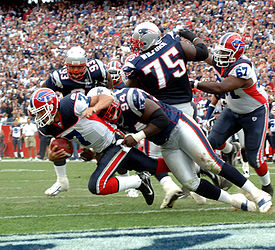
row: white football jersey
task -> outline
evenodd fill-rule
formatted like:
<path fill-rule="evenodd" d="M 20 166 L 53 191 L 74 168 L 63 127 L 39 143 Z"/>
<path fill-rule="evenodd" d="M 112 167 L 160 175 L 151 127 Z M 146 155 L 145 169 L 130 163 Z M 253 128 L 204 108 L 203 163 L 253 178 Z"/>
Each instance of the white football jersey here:
<path fill-rule="evenodd" d="M 240 63 L 233 64 L 233 66 L 226 76 L 232 76 L 244 79 L 252 79 L 253 85 L 248 88 L 240 88 L 230 92 L 226 94 L 226 101 L 228 106 L 233 112 L 241 114 L 246 114 L 251 112 L 255 110 L 263 105 L 267 102 L 267 94 L 262 86 L 258 85 L 255 70 L 253 64 L 252 66 L 248 63 L 249 61 L 244 57 L 242 58 L 246 60 L 240 60 Z M 225 77 L 222 78 L 220 74 L 216 71 L 223 80 Z"/>
<path fill-rule="evenodd" d="M 116 129 L 115 125 L 106 123 L 99 118 L 95 114 L 88 118 L 81 118 L 81 115 L 84 110 L 88 108 L 89 104 L 87 97 L 80 93 L 73 93 L 70 97 L 74 102 L 74 106 L 73 108 L 75 117 L 78 117 L 77 121 L 71 126 L 61 133 L 59 136 L 68 138 L 68 139 L 77 141 L 83 147 L 89 148 L 93 148 L 97 152 L 101 152 L 105 149 L 114 141 Z M 69 103 L 66 104 L 70 105 Z"/>

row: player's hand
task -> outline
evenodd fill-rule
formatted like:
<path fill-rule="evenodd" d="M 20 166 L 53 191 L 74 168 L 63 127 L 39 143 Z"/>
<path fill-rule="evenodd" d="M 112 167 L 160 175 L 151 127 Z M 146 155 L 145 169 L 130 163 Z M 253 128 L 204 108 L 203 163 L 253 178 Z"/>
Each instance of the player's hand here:
<path fill-rule="evenodd" d="M 95 107 L 90 107 L 88 108 L 84 111 L 82 113 L 81 118 L 88 117 L 94 114 L 95 113 L 97 113 L 97 109 L 96 111 Z"/>
<path fill-rule="evenodd" d="M 90 161 L 95 158 L 96 152 L 91 149 L 86 148 L 82 148 L 82 152 L 80 154 L 81 159 L 83 159 L 85 161 Z"/>
<path fill-rule="evenodd" d="M 179 36 L 184 38 L 192 42 L 193 42 L 193 40 L 197 37 L 196 34 L 195 34 L 192 32 L 186 29 L 180 29 L 179 28 L 178 33 Z"/>
<path fill-rule="evenodd" d="M 195 89 L 199 81 L 197 80 L 189 79 L 189 80 L 192 90 L 194 87 Z"/>
<path fill-rule="evenodd" d="M 128 146 L 129 147 L 133 147 L 137 145 L 137 141 L 129 134 L 128 135 L 127 134 L 121 144 L 122 145 Z"/>
<path fill-rule="evenodd" d="M 49 160 L 54 162 L 55 161 L 56 161 L 67 158 L 68 157 L 64 149 L 57 150 L 58 146 L 56 144 L 52 149 L 48 148 L 48 156 Z"/>

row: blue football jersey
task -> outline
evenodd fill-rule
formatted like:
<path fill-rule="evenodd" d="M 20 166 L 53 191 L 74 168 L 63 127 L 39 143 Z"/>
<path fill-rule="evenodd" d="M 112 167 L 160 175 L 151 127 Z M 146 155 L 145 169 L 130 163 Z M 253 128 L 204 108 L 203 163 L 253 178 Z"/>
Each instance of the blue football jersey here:
<path fill-rule="evenodd" d="M 122 114 L 122 122 L 118 126 L 123 130 L 130 133 L 135 133 L 145 128 L 146 126 L 146 122 L 142 120 L 142 116 L 144 112 L 146 98 L 150 99 L 159 105 L 169 118 L 169 126 L 165 129 L 156 135 L 147 139 L 158 145 L 161 145 L 166 142 L 169 138 L 171 132 L 178 122 L 179 118 L 182 113 L 179 110 L 172 106 L 164 103 L 165 102 L 160 101 L 151 95 L 144 91 L 140 89 L 134 88 L 125 88 L 115 92 L 115 98 L 119 101 Z"/>
<path fill-rule="evenodd" d="M 138 79 L 139 81 L 140 87 L 157 98 L 169 104 L 175 104 L 189 102 L 192 100 L 192 90 L 188 78 L 186 65 L 187 61 L 178 36 L 171 32 L 166 34 L 162 39 L 160 44 L 152 50 L 148 52 L 135 57 L 134 56 L 126 62 L 123 68 L 126 75 L 129 79 Z"/>
<path fill-rule="evenodd" d="M 108 87 L 107 76 L 107 70 L 102 61 L 96 59 L 92 59 L 87 62 L 87 70 L 84 78 L 80 81 L 71 80 L 68 75 L 66 65 L 60 69 L 54 71 L 46 81 L 46 87 L 52 89 L 52 90 L 61 92 L 65 96 L 73 92 L 81 92 L 87 94 L 91 89 L 95 87 L 100 86 Z"/>

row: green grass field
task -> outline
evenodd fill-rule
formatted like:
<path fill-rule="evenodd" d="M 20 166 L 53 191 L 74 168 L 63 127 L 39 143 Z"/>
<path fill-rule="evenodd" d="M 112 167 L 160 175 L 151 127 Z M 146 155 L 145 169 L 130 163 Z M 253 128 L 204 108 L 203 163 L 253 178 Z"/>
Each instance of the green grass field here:
<path fill-rule="evenodd" d="M 213 201 L 207 200 L 207 205 L 196 205 L 194 200 L 190 197 L 178 200 L 175 204 L 173 209 L 164 210 L 158 209 L 164 196 L 161 186 L 154 177 L 152 179 L 155 192 L 155 200 L 152 206 L 147 206 L 141 193 L 138 198 L 130 198 L 123 192 L 107 196 L 97 196 L 90 193 L 87 188 L 89 178 L 95 167 L 94 163 L 74 162 L 67 163 L 67 172 L 70 182 L 70 190 L 55 197 L 48 197 L 44 195 L 44 191 L 54 183 L 56 179 L 52 163 L 48 162 L 24 162 L 12 161 L 8 162 L 2 161 L 0 165 L 0 221 L 1 225 L 0 230 L 0 235 L 78 231 L 98 229 L 133 228 L 146 227 L 194 225 L 204 225 L 226 223 L 275 222 L 275 217 L 274 208 L 269 212 L 265 214 L 260 214 L 259 212 L 249 213 L 241 211 L 235 211 L 228 205 Z M 251 168 L 252 176 L 249 178 L 259 187 L 259 181 Z M 275 183 L 275 171 L 274 167 L 270 169 L 271 173 L 272 183 Z M 230 188 L 230 192 L 238 192 L 237 188 Z"/>

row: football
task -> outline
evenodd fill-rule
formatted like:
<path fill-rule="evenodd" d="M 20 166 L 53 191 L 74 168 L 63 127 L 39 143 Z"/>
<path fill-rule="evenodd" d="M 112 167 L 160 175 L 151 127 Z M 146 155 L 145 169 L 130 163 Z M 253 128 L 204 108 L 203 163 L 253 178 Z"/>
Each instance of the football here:
<path fill-rule="evenodd" d="M 64 149 L 67 156 L 67 157 L 71 157 L 73 153 L 73 147 L 72 142 L 64 138 L 57 138 L 53 140 L 52 140 L 50 144 L 50 148 L 52 149 L 55 145 L 59 146 L 57 148 L 57 150 Z"/>

